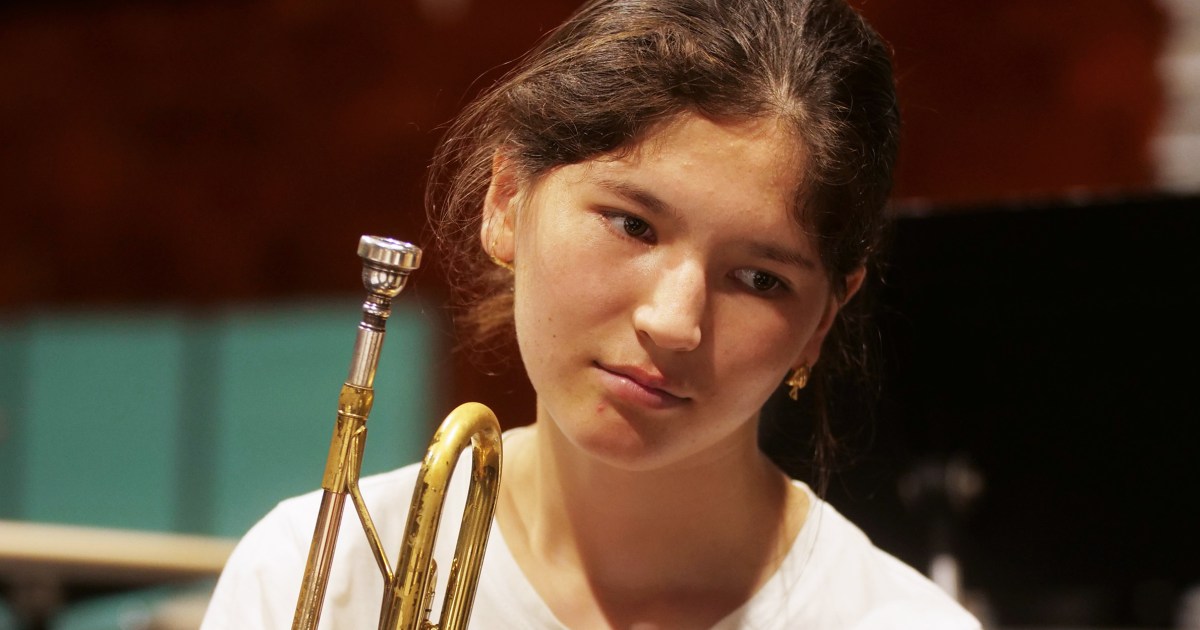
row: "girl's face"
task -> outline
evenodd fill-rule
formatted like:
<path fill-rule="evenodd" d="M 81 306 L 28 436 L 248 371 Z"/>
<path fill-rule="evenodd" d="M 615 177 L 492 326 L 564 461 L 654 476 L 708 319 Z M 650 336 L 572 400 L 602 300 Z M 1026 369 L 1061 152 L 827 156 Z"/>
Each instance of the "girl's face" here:
<path fill-rule="evenodd" d="M 500 161 L 485 206 L 483 242 L 491 254 L 515 264 L 515 324 L 522 358 L 537 395 L 538 422 L 551 422 L 570 444 L 586 455 L 627 470 L 646 470 L 701 463 L 733 453 L 756 452 L 758 410 L 792 367 L 815 362 L 838 307 L 811 236 L 793 221 L 797 164 L 804 158 L 790 135 L 773 119 L 721 124 L 695 115 L 684 115 L 657 130 L 630 152 L 558 168 L 528 186 L 507 173 Z M 862 274 L 848 280 L 852 293 Z"/>

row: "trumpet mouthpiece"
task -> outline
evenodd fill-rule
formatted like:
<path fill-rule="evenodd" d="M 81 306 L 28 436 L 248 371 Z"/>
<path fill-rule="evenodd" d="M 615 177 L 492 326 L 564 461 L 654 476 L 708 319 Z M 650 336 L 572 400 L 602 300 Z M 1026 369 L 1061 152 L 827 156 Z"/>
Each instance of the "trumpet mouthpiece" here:
<path fill-rule="evenodd" d="M 361 237 L 357 254 L 362 258 L 363 264 L 362 278 L 365 288 L 374 295 L 388 299 L 392 298 L 399 294 L 404 287 L 409 274 L 420 266 L 421 249 L 409 243 L 389 238 L 365 235 Z"/>

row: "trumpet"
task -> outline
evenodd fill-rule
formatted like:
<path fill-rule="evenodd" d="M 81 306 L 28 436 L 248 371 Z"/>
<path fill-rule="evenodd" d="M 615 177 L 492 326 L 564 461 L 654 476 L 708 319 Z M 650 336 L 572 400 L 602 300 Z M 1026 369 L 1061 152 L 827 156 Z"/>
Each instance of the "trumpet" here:
<path fill-rule="evenodd" d="M 392 301 L 403 289 L 410 273 L 420 265 L 421 250 L 413 245 L 388 238 L 363 236 L 357 251 L 363 262 L 362 279 L 368 294 L 364 302 L 349 373 L 339 395 L 337 416 L 322 482 L 323 493 L 293 621 L 292 630 L 315 630 L 319 622 L 346 498 L 350 497 L 385 582 L 379 630 L 456 630 L 467 627 L 498 496 L 502 454 L 499 422 L 487 406 L 469 402 L 453 410 L 439 427 L 422 462 L 407 519 L 398 563 L 393 571 L 358 487 L 368 417 L 373 401 L 373 382 Z M 433 550 L 449 480 L 459 456 L 469 445 L 472 449 L 471 480 L 440 617 L 436 625 L 429 620 L 437 579 Z"/>

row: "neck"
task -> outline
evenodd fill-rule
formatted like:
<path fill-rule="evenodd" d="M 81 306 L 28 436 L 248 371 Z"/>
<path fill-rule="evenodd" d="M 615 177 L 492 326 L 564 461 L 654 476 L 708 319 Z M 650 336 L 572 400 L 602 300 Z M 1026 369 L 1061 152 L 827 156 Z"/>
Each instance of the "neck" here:
<path fill-rule="evenodd" d="M 516 531 L 505 532 L 521 536 L 528 551 L 546 565 L 579 572 L 596 592 L 655 593 L 682 591 L 734 590 L 729 596 L 740 603 L 749 597 L 785 555 L 803 517 L 785 476 L 758 451 L 754 435 L 740 437 L 697 460 L 647 471 L 622 468 L 580 453 L 549 420 L 539 422 L 514 456 L 508 481 L 510 506 Z"/>

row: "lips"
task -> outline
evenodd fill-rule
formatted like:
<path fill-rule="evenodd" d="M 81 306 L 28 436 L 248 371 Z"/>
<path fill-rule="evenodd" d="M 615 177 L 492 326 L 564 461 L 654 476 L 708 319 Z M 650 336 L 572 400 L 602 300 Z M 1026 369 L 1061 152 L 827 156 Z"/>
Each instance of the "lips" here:
<path fill-rule="evenodd" d="M 601 381 L 608 393 L 617 399 L 626 403 L 656 409 L 663 409 L 683 405 L 690 401 L 688 397 L 681 395 L 679 387 L 659 373 L 650 371 L 637 366 L 619 365 L 609 365 L 597 363 L 594 365 L 599 371 Z"/>

